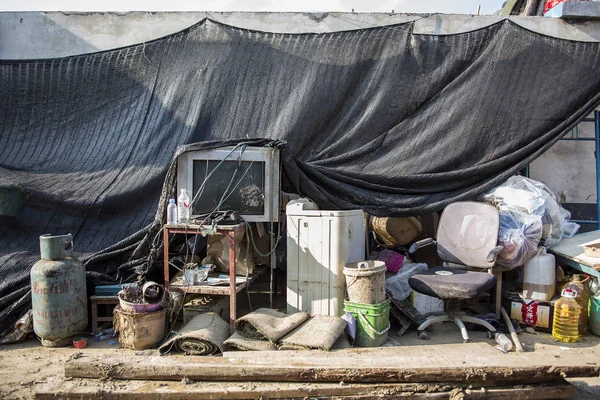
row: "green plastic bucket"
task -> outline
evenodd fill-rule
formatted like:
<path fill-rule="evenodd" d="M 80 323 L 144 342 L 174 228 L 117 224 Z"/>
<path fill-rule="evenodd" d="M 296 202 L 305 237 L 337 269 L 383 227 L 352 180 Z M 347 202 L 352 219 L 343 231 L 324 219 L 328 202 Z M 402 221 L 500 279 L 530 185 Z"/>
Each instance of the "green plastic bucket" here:
<path fill-rule="evenodd" d="M 378 347 L 384 344 L 388 338 L 388 333 L 390 326 L 389 317 L 390 305 L 390 301 L 388 298 L 386 301 L 375 304 L 363 304 L 344 301 L 345 306 L 344 311 L 352 313 L 357 323 L 356 337 L 354 342 L 354 346 L 359 347 Z"/>
<path fill-rule="evenodd" d="M 597 336 L 600 336 L 600 299 L 594 297 L 590 297 L 590 303 L 589 328 L 591 333 Z"/>

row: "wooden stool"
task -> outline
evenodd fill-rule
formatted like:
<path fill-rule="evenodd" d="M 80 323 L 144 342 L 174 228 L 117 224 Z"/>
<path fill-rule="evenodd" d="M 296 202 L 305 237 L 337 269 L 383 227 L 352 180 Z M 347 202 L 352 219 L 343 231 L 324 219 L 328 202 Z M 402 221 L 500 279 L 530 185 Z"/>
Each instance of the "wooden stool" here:
<path fill-rule="evenodd" d="M 92 322 L 92 333 L 99 333 L 99 322 L 113 322 L 113 317 L 112 312 L 115 306 L 119 304 L 119 300 L 117 296 L 99 296 L 95 295 L 90 297 L 91 302 Z M 106 315 L 98 316 L 98 305 L 112 305 L 110 315 Z"/>

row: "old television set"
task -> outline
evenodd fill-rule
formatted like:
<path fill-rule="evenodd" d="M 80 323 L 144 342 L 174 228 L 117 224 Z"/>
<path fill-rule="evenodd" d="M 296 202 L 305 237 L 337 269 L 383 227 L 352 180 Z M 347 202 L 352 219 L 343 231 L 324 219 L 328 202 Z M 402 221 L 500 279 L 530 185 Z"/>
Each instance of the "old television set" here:
<path fill-rule="evenodd" d="M 190 200 L 190 218 L 206 215 L 219 209 L 219 211 L 236 210 L 247 222 L 277 222 L 279 218 L 280 184 L 280 163 L 279 150 L 268 147 L 225 147 L 214 149 L 184 152 L 178 157 L 177 166 L 177 194 L 181 193 L 181 189 L 186 189 Z"/>

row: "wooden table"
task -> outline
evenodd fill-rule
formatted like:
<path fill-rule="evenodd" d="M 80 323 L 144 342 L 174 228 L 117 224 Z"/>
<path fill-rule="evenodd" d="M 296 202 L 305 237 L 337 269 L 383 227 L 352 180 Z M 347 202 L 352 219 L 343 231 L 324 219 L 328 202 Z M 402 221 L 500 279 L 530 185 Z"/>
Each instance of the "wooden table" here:
<path fill-rule="evenodd" d="M 165 225 L 163 229 L 164 241 L 164 286 L 168 290 L 185 293 L 191 293 L 211 295 L 226 295 L 230 297 L 230 329 L 233 333 L 236 316 L 236 294 L 245 288 L 247 284 L 258 277 L 256 273 L 246 281 L 236 285 L 236 277 L 235 268 L 236 262 L 235 247 L 237 236 L 245 231 L 245 224 L 231 225 L 216 225 L 216 234 L 221 234 L 229 237 L 229 261 L 230 259 L 229 272 L 230 284 L 228 287 L 220 286 L 198 285 L 190 286 L 184 283 L 174 284 L 170 285 L 169 270 L 169 254 L 168 247 L 170 234 L 201 234 L 203 229 L 207 230 L 213 227 L 188 224 L 178 224 L 176 225 Z"/>
<path fill-rule="evenodd" d="M 567 265 L 581 272 L 600 278 L 600 258 L 585 256 L 583 245 L 600 240 L 600 230 L 589 232 L 576 235 L 571 238 L 564 239 L 556 246 L 548 249 L 548 252 L 554 254 L 557 260 L 557 264 Z"/>

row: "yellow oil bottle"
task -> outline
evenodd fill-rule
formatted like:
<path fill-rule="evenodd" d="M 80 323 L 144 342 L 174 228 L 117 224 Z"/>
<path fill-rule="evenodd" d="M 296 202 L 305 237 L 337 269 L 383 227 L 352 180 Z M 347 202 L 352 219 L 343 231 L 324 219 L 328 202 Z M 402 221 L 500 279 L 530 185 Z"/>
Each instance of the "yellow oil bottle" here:
<path fill-rule="evenodd" d="M 574 274 L 571 280 L 564 285 L 562 289 L 569 289 L 576 292 L 576 300 L 581 308 L 581 313 L 579 319 L 579 335 L 582 336 L 589 332 L 588 314 L 589 312 L 589 294 L 587 285 L 584 283 L 589 279 L 582 274 Z"/>
<path fill-rule="evenodd" d="M 577 292 L 570 289 L 563 289 L 561 297 L 555 304 L 553 324 L 552 335 L 554 338 L 560 341 L 569 343 L 578 341 L 580 337 L 579 328 L 579 322 L 581 311 L 581 307 L 576 300 Z"/>

